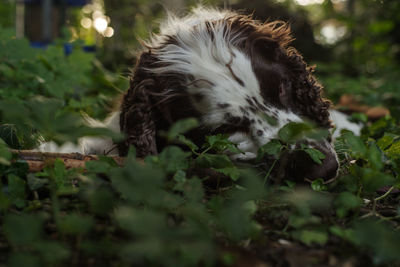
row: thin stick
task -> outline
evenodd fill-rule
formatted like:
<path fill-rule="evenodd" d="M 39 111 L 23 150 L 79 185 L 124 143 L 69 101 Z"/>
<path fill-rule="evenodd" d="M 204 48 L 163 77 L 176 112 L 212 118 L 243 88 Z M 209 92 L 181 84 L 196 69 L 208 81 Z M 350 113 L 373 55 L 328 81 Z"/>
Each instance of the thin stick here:
<path fill-rule="evenodd" d="M 98 155 L 85 155 L 78 153 L 60 153 L 44 152 L 40 152 L 28 150 L 11 150 L 12 153 L 16 155 L 19 160 L 26 161 L 29 166 L 29 172 L 38 172 L 42 171 L 44 167 L 54 162 L 55 159 L 61 159 L 64 163 L 67 168 L 85 168 L 85 163 L 88 161 L 99 160 Z M 107 156 L 113 159 L 118 165 L 122 166 L 124 162 L 124 158 L 116 156 Z"/>

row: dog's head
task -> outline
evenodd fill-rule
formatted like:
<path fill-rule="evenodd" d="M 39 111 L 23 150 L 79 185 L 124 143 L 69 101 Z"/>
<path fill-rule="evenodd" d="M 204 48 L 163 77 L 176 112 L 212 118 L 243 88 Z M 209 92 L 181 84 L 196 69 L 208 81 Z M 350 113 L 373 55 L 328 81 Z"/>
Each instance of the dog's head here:
<path fill-rule="evenodd" d="M 148 50 L 142 53 L 131 81 L 131 88 L 125 96 L 122 106 L 120 123 L 122 131 L 128 135 L 125 145 L 136 145 L 139 157 L 156 153 L 163 145 L 163 140 L 157 137 L 156 131 L 167 129 L 173 122 L 186 117 L 198 117 L 202 126 L 191 133 L 193 139 L 202 142 L 205 134 L 225 133 L 230 135 L 231 141 L 237 143 L 239 148 L 246 153 L 234 156 L 240 159 L 254 159 L 258 148 L 276 138 L 280 129 L 287 123 L 308 120 L 323 128 L 329 128 L 329 102 L 321 97 L 321 88 L 312 75 L 312 71 L 294 48 L 288 46 L 292 39 L 288 25 L 282 22 L 261 23 L 233 12 L 201 8 L 197 8 L 188 16 L 181 18 L 171 16 L 161 25 L 160 32 L 144 45 Z M 335 176 L 338 166 L 336 155 L 328 140 L 307 143 L 327 155 L 320 166 L 306 159 L 302 153 L 293 153 L 285 163 L 298 177 L 319 178 L 331 178 Z"/>

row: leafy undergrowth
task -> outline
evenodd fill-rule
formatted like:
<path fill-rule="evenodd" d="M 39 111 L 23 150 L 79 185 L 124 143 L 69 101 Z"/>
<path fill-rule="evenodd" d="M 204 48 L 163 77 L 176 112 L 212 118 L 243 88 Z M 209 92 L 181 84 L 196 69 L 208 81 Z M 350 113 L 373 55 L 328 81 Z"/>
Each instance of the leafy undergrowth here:
<path fill-rule="evenodd" d="M 240 153 L 236 146 L 220 135 L 206 137 L 204 146 L 198 147 L 183 136 L 184 132 L 196 126 L 196 121 L 190 119 L 178 123 L 164 135 L 171 145 L 158 155 L 137 162 L 134 149 L 130 151 L 124 167 L 120 167 L 107 157 L 100 157 L 99 161 L 88 162 L 85 169 L 67 169 L 62 161 L 47 162 L 46 168 L 41 173 L 29 173 L 27 164 L 10 153 L 8 148 L 29 149 L 42 140 L 53 140 L 60 144 L 69 141 L 76 141 L 80 136 L 109 134 L 103 129 L 93 129 L 84 125 L 78 112 L 83 111 L 91 116 L 105 117 L 106 99 L 119 92 L 115 88 L 127 88 L 126 80 L 106 71 L 95 58 L 76 49 L 69 57 L 65 57 L 60 46 L 54 45 L 45 50 L 33 50 L 25 39 L 13 39 L 10 31 L 0 29 L 0 230 L 0 265 L 21 266 L 255 266 L 264 263 L 271 266 L 324 266 L 391 265 L 400 263 L 399 208 L 400 129 L 397 119 L 388 117 L 367 125 L 360 138 L 346 132 L 336 140 L 335 145 L 341 165 L 338 179 L 329 185 L 318 179 L 311 183 L 296 183 L 290 180 L 273 183 L 273 166 L 291 143 L 300 138 L 325 138 L 327 133 L 315 130 L 307 124 L 289 124 L 280 131 L 278 140 L 274 140 L 261 148 L 258 155 L 259 166 L 266 157 L 272 161 L 263 170 L 234 164 L 224 152 Z M 304 146 L 300 148 L 317 164 L 325 157 L 318 151 Z M 391 106 L 392 115 L 398 119 L 394 102 L 384 102 Z M 352 91 L 356 82 L 342 85 Z M 398 103 L 396 94 L 386 99 Z M 365 91 L 372 97 L 383 96 Z M 330 82 L 338 87 L 335 77 Z M 363 92 L 360 84 L 358 93 Z"/>
<path fill-rule="evenodd" d="M 308 184 L 296 184 L 291 180 L 275 186 L 267 181 L 269 172 L 234 165 L 223 151 L 239 152 L 236 146 L 220 135 L 207 137 L 204 146 L 199 148 L 181 134 L 196 125 L 196 121 L 191 119 L 179 122 L 164 136 L 172 143 L 157 156 L 148 157 L 143 161 L 136 160 L 134 148 L 130 150 L 124 167 L 119 167 L 107 157 L 101 157 L 99 161 L 86 162 L 86 169 L 66 169 L 62 160 L 51 161 L 41 173 L 29 173 L 27 165 L 10 154 L 3 143 L 0 150 L 2 185 L 0 193 L 1 230 L 0 239 L 0 262 L 13 266 L 210 266 L 218 264 L 229 266 L 244 262 L 249 266 L 261 261 L 272 265 L 300 266 L 382 264 L 400 263 L 400 243 L 398 198 L 397 194 L 400 152 L 400 129 L 393 118 L 384 118 L 366 128 L 362 137 L 357 137 L 347 131 L 335 143 L 341 164 L 340 175 L 334 183 L 326 184 L 320 179 Z M 275 140 L 260 149 L 259 153 L 277 158 L 285 149 L 286 145 L 297 138 L 317 133 L 306 125 L 285 126 L 279 133 L 280 140 Z M 317 152 L 306 152 L 317 162 L 324 157 Z M 198 175 L 197 169 L 210 170 L 213 175 Z M 208 180 L 211 176 L 218 178 L 214 181 Z"/>
<path fill-rule="evenodd" d="M 35 147 L 40 139 L 55 141 L 59 144 L 69 141 L 75 141 L 81 136 L 105 133 L 104 129 L 92 129 L 83 123 L 81 112 L 95 118 L 104 118 L 109 112 L 110 100 L 122 92 L 121 88 L 128 88 L 128 79 L 116 74 L 108 72 L 96 58 L 94 54 L 84 53 L 80 44 L 76 41 L 73 53 L 66 58 L 63 46 L 63 41 L 59 40 L 45 49 L 36 49 L 31 47 L 28 40 L 15 37 L 12 29 L 4 29 L 0 27 L 0 137 L 11 147 L 21 149 L 29 149 Z"/>

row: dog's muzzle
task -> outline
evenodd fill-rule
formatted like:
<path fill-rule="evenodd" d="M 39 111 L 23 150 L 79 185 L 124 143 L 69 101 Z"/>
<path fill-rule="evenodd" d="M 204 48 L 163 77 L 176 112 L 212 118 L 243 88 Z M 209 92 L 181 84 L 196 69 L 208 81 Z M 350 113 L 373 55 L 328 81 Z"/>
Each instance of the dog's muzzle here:
<path fill-rule="evenodd" d="M 325 155 L 325 158 L 321 159 L 321 164 L 316 163 L 304 150 L 298 149 L 294 149 L 293 151 L 289 151 L 285 158 L 281 164 L 286 165 L 285 170 L 285 178 L 288 179 L 298 181 L 311 180 L 311 181 L 316 179 L 321 178 L 326 182 L 332 181 L 337 175 L 339 167 L 337 156 L 335 151 L 330 143 L 326 141 L 319 142 L 315 142 L 307 144 L 308 146 L 321 152 Z M 295 145 L 300 148 L 301 144 L 300 143 Z"/>

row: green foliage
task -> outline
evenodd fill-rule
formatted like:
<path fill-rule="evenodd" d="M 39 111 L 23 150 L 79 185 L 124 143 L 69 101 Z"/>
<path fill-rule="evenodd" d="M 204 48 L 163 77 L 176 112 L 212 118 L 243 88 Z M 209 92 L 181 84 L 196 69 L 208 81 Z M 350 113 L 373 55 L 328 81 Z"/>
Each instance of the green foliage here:
<path fill-rule="evenodd" d="M 29 174 L 25 164 L 14 161 L 4 147 L 2 170 L 5 176 L 0 193 L 0 210 L 5 216 L 1 234 L 7 241 L 10 251 L 7 257 L 9 265 L 26 264 L 36 266 L 45 264 L 64 265 L 71 264 L 70 256 L 79 251 L 83 258 L 94 258 L 108 263 L 112 261 L 124 265 L 194 266 L 199 264 L 214 265 L 221 256 L 216 249 L 221 238 L 234 247 L 248 239 L 254 246 L 263 246 L 268 238 L 263 231 L 265 222 L 258 219 L 267 215 L 272 221 L 285 220 L 285 228 L 275 228 L 275 234 L 313 248 L 332 242 L 333 235 L 343 241 L 361 257 L 365 257 L 364 251 L 371 251 L 371 261 L 378 263 L 398 262 L 398 258 L 391 253 L 400 248 L 395 238 L 390 236 L 388 244 L 383 241 L 392 230 L 397 237 L 398 231 L 378 220 L 389 220 L 396 224 L 398 216 L 388 217 L 379 214 L 377 204 L 390 196 L 376 193 L 384 186 L 398 187 L 399 156 L 398 145 L 398 129 L 391 119 L 387 119 L 373 124 L 363 131 L 374 133 L 375 139 L 368 135 L 358 137 L 346 132 L 338 139 L 337 144 L 342 174 L 334 184 L 325 184 L 321 178 L 313 181 L 308 189 L 287 180 L 287 186 L 273 186 L 265 182 L 265 173 L 236 166 L 224 152 L 241 153 L 224 135 L 206 136 L 204 146 L 193 149 L 192 143 L 181 143 L 183 134 L 198 125 L 192 120 L 186 120 L 175 125 L 167 134 L 171 143 L 159 155 L 146 157 L 144 163 L 136 160 L 135 151 L 131 149 L 123 167 L 119 167 L 113 160 L 101 156 L 99 161 L 86 162 L 86 171 L 66 169 L 62 160 L 57 160 L 47 165 L 43 171 L 35 174 Z M 288 144 L 304 136 L 321 138 L 324 134 L 310 126 L 289 123 L 280 134 L 281 140 L 273 140 L 259 149 L 259 160 L 266 156 L 277 158 L 287 149 Z M 195 177 L 193 169 L 209 169 L 221 174 L 219 179 L 229 179 L 228 186 L 220 187 L 216 184 L 217 195 L 204 184 L 208 177 Z M 300 145 L 298 149 L 303 150 L 317 163 L 323 159 L 321 152 Z M 188 145 L 189 152 L 173 144 Z M 369 231 L 374 234 L 367 238 L 363 236 Z M 53 233 L 57 238 L 51 239 L 47 233 Z M 20 214 L 12 214 L 17 209 Z"/>
<path fill-rule="evenodd" d="M 11 0 L 4 0 L 0 5 L 0 28 L 1 26 L 6 27 L 12 27 L 14 23 L 15 19 L 14 17 L 15 15 L 15 1 Z"/>
<path fill-rule="evenodd" d="M 96 117 L 105 117 L 108 104 L 111 104 L 105 100 L 111 98 L 123 89 L 127 88 L 127 80 L 107 72 L 91 54 L 81 52 L 78 46 L 70 56 L 65 56 L 62 46 L 50 46 L 45 50 L 32 49 L 26 39 L 16 39 L 12 30 L 0 28 L 0 117 L 1 125 L 0 137 L 10 146 L 14 148 L 30 148 L 36 145 L 39 135 L 46 140 L 53 140 L 59 143 L 70 141 L 75 142 L 78 137 L 86 135 L 110 135 L 111 133 L 102 129 L 95 130 L 85 126 L 78 112 L 83 112 Z"/>
<path fill-rule="evenodd" d="M 336 99 L 342 94 L 350 92 L 359 96 L 367 104 L 388 106 L 392 115 L 368 124 L 364 115 L 353 116 L 367 125 L 360 137 L 345 132 L 334 142 L 341 165 L 338 180 L 328 185 L 320 178 L 306 185 L 287 180 L 284 185 L 274 185 L 268 181 L 278 160 L 292 145 L 306 153 L 315 163 L 320 164 L 325 157 L 324 153 L 298 143 L 305 138 L 324 139 L 329 132 L 317 129 L 309 123 L 289 123 L 279 131 L 278 138 L 262 146 L 257 153 L 258 164 L 267 158 L 275 163 L 262 170 L 234 163 L 227 154 L 243 153 L 224 135 L 206 136 L 203 145 L 195 144 L 184 135 L 200 125 L 193 119 L 180 121 L 164 134 L 170 144 L 156 156 L 149 156 L 143 162 L 136 160 L 134 148 L 129 154 L 123 167 L 118 166 L 112 159 L 105 157 L 86 163 L 86 170 L 68 170 L 60 159 L 47 163 L 43 171 L 35 174 L 28 172 L 27 164 L 14 158 L 8 148 L 31 148 L 43 139 L 55 141 L 60 144 L 87 135 L 111 135 L 106 130 L 87 128 L 81 119 L 80 111 L 96 117 L 104 117 L 109 98 L 127 87 L 127 81 L 119 76 L 108 71 L 91 55 L 80 52 L 78 43 L 72 55 L 66 58 L 61 47 L 53 45 L 44 50 L 32 49 L 26 39 L 14 39 L 12 30 L 0 28 L 0 208 L 1 224 L 0 231 L 1 265 L 16 266 L 60 266 L 88 264 L 99 266 L 210 266 L 222 263 L 235 264 L 237 254 L 224 251 L 225 246 L 240 250 L 246 247 L 255 251 L 266 251 L 277 240 L 286 239 L 294 245 L 301 244 L 311 251 L 327 244 L 350 251 L 341 257 L 365 261 L 371 264 L 399 264 L 399 227 L 398 196 L 389 192 L 399 189 L 400 157 L 400 104 L 398 72 L 388 36 L 395 28 L 397 21 L 375 17 L 365 25 L 347 22 L 354 27 L 367 27 L 369 35 L 348 40 L 358 55 L 348 58 L 356 62 L 360 77 L 349 77 L 342 74 L 347 62 L 341 62 L 338 68 L 333 64 L 321 67 L 321 76 L 329 95 Z M 160 10 L 151 2 L 152 9 L 146 9 L 141 1 L 130 1 L 136 17 L 132 19 L 132 12 L 121 12 L 121 1 L 104 1 L 109 10 L 112 21 L 135 22 L 130 29 L 122 29 L 124 35 L 116 44 L 131 40 L 133 27 L 139 36 L 145 36 L 149 21 L 158 16 Z M 107 55 L 107 47 L 114 46 L 111 39 L 105 41 L 103 60 L 114 62 Z M 277 123 L 273 118 L 264 117 L 271 126 Z M 212 185 L 211 175 L 217 176 L 217 181 Z M 387 73 L 378 75 L 377 66 Z M 366 1 L 361 1 L 360 8 L 365 8 Z M 5 6 L 0 4 L 0 15 Z"/>

